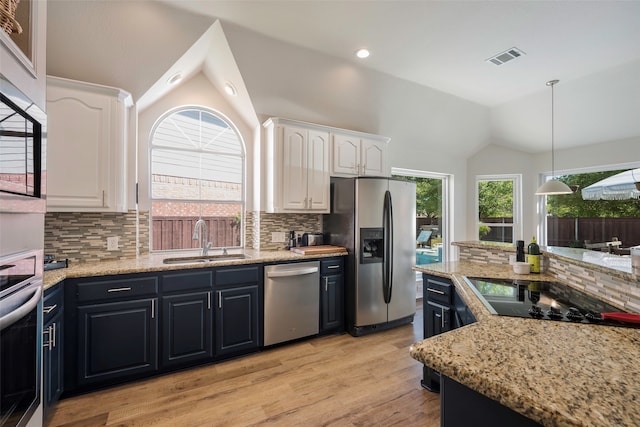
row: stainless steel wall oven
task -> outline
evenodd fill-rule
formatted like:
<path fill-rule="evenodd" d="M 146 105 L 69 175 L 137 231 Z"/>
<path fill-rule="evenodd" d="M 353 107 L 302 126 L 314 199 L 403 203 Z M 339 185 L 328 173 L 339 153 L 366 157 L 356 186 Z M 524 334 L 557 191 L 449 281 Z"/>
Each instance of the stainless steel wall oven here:
<path fill-rule="evenodd" d="M 41 402 L 41 358 L 42 334 L 42 251 L 36 250 L 0 258 L 0 426 L 26 426 Z"/>

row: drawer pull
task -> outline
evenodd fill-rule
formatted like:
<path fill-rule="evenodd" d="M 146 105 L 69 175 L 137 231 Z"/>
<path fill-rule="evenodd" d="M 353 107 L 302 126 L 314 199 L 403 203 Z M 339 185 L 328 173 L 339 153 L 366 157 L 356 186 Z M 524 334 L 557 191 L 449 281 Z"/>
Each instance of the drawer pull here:
<path fill-rule="evenodd" d="M 51 306 L 47 306 L 43 308 L 43 312 L 44 314 L 48 314 L 50 313 L 57 308 L 57 304 L 55 304 Z"/>
<path fill-rule="evenodd" d="M 119 292 L 130 291 L 131 289 L 131 287 L 123 287 L 121 288 L 114 288 L 108 289 L 107 293 L 108 292 L 110 293 L 113 292 Z"/>
<path fill-rule="evenodd" d="M 331 265 L 326 267 L 329 269 L 335 269 L 340 268 L 340 265 Z"/>
<path fill-rule="evenodd" d="M 437 289 L 431 288 L 427 288 L 428 291 L 431 292 L 441 295 L 445 295 L 445 292 Z"/>

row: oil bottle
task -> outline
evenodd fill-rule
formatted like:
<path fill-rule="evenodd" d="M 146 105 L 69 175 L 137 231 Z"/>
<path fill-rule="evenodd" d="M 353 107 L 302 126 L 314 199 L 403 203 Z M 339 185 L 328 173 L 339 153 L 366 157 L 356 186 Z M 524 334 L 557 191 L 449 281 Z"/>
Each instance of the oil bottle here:
<path fill-rule="evenodd" d="M 540 273 L 540 250 L 539 246 L 536 242 L 535 236 L 533 236 L 531 242 L 528 246 L 528 253 L 527 262 L 531 265 L 530 269 L 531 273 Z"/>

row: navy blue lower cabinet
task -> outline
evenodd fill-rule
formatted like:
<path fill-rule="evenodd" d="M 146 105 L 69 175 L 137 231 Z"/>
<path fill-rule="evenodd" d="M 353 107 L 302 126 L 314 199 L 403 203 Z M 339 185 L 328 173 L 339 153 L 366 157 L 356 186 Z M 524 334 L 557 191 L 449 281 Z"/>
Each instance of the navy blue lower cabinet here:
<path fill-rule="evenodd" d="M 77 370 L 77 378 L 79 386 L 114 382 L 130 378 L 152 374 L 158 369 L 157 333 L 158 329 L 157 312 L 157 298 L 94 304 L 77 307 L 77 337 L 78 341 Z"/>
<path fill-rule="evenodd" d="M 261 345 L 260 340 L 261 335 L 260 324 L 260 299 L 259 285 L 250 285 L 224 288 L 216 290 L 215 340 L 216 344 L 215 353 L 216 357 L 221 358 L 257 351 Z"/>
<path fill-rule="evenodd" d="M 161 369 L 165 370 L 197 364 L 213 360 L 213 302 L 212 287 L 213 273 L 211 269 L 174 271 L 161 274 L 160 278 L 161 308 L 160 312 L 161 324 L 160 342 L 161 354 Z"/>
<path fill-rule="evenodd" d="M 344 332 L 344 262 L 342 257 L 325 260 L 321 260 L 320 293 L 320 333 Z"/>
<path fill-rule="evenodd" d="M 200 291 L 187 294 L 169 295 L 161 297 L 162 312 L 162 368 L 180 366 L 213 360 L 213 338 L 212 291 Z"/>
<path fill-rule="evenodd" d="M 485 396 L 445 376 L 441 376 L 441 427 L 466 427 L 470 426 L 479 427 L 542 427 L 540 424 Z"/>
<path fill-rule="evenodd" d="M 64 389 L 64 297 L 64 283 L 62 282 L 45 291 L 43 303 L 43 349 L 42 353 L 43 369 L 43 403 L 44 419 L 47 420 L 52 413 Z"/>

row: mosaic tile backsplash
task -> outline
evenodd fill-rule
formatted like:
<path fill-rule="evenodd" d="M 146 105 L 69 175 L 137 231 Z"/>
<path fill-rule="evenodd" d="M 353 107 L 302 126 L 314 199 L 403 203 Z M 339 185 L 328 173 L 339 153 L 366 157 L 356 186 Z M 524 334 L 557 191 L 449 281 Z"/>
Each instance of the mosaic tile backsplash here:
<path fill-rule="evenodd" d="M 123 213 L 51 212 L 45 215 L 45 237 L 44 242 L 45 254 L 52 254 L 58 259 L 68 258 L 72 262 L 85 262 L 131 258 L 137 256 L 136 246 L 140 247 L 140 253 L 148 252 L 149 245 L 148 212 L 137 213 L 133 210 Z M 107 251 L 106 239 L 117 235 L 119 239 L 118 250 L 112 251 Z M 137 223 L 141 224 L 137 231 Z"/>
<path fill-rule="evenodd" d="M 84 262 L 130 258 L 137 256 L 136 247 L 140 248 L 138 253 L 147 253 L 149 249 L 149 213 L 132 211 L 123 213 L 52 212 L 45 215 L 45 253 L 53 255 L 59 259 L 67 258 L 74 262 Z M 288 231 L 293 229 L 296 233 L 311 232 L 322 232 L 322 214 L 272 214 L 255 211 L 246 213 L 245 228 L 245 246 L 252 249 L 271 250 L 283 249 L 288 243 L 272 242 L 272 232 L 284 232 L 288 238 Z M 115 251 L 107 251 L 106 239 L 113 236 L 119 236 L 119 249 Z"/>

